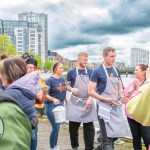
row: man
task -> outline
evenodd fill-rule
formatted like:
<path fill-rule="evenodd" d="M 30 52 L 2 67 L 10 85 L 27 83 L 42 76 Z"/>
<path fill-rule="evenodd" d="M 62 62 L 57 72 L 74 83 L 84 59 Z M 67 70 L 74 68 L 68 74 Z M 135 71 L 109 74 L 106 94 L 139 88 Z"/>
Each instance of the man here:
<path fill-rule="evenodd" d="M 93 103 L 93 99 L 88 95 L 88 90 L 89 78 L 92 72 L 92 70 L 86 67 L 88 63 L 88 54 L 84 52 L 80 52 L 78 55 L 77 63 L 77 67 L 74 68 L 69 71 L 67 75 L 67 83 L 68 81 L 67 89 L 71 91 L 72 93 L 71 97 L 67 105 L 67 113 L 66 111 L 67 116 L 67 120 L 69 120 L 69 129 L 71 144 L 73 150 L 78 150 L 79 145 L 78 138 L 78 132 L 80 124 L 83 123 L 83 127 L 85 146 L 85 150 L 91 150 L 95 147 L 93 145 L 94 141 L 94 137 L 95 133 L 94 128 L 93 121 L 97 120 L 97 118 L 95 108 Z"/>
<path fill-rule="evenodd" d="M 123 90 L 120 78 L 120 73 L 118 69 L 113 66 L 115 62 L 116 58 L 116 53 L 115 49 L 111 47 L 108 47 L 103 50 L 103 57 L 104 61 L 103 64 L 94 70 L 91 76 L 89 84 L 89 95 L 97 99 L 98 101 L 97 106 L 98 104 L 98 118 L 100 126 L 100 128 L 102 136 L 102 148 L 98 149 L 107 150 L 113 150 L 114 148 L 114 142 L 118 137 L 122 137 L 128 135 L 128 132 L 125 120 L 125 117 L 123 113 L 119 99 L 121 99 L 122 94 L 121 96 Z"/>

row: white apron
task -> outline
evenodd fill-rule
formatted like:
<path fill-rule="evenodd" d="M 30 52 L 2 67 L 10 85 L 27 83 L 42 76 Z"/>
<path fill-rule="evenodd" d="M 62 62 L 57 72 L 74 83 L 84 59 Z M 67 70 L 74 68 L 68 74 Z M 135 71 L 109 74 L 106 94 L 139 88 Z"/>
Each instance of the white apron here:
<path fill-rule="evenodd" d="M 102 102 L 103 101 L 98 101 L 99 111 L 98 109 L 98 114 L 104 121 L 106 129 L 107 137 L 117 138 L 118 137 L 124 137 L 129 135 L 128 129 L 127 127 L 127 123 L 123 108 L 121 107 L 119 107 L 113 106 L 108 103 Z M 103 67 L 107 77 L 106 87 L 104 91 L 101 95 L 102 96 L 108 98 L 115 98 L 113 99 L 118 100 L 119 98 L 119 89 L 120 79 L 118 75 L 118 73 L 115 67 L 113 67 L 113 68 L 117 75 L 117 77 L 109 77 L 106 69 L 104 65 L 103 66 Z"/>
<path fill-rule="evenodd" d="M 85 68 L 86 75 L 79 75 L 78 70 L 76 67 L 76 80 L 74 86 L 74 88 L 78 88 L 79 89 L 79 93 L 78 91 L 77 95 L 72 94 L 70 100 L 68 102 L 66 112 L 66 116 L 67 120 L 77 122 L 86 123 L 91 122 L 97 120 L 96 110 L 93 102 L 93 107 L 90 109 L 86 109 L 86 103 L 89 97 L 88 94 L 89 75 L 87 73 L 87 69 Z"/>

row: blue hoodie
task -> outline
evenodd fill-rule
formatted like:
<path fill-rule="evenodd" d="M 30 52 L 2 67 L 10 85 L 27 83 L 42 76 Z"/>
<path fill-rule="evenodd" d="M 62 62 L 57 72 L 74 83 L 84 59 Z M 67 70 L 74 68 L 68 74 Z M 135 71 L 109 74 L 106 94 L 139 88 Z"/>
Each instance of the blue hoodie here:
<path fill-rule="evenodd" d="M 4 90 L 3 91 L 6 89 L 2 86 L 2 81 L 0 79 L 0 90 Z"/>
<path fill-rule="evenodd" d="M 20 106 L 24 112 L 29 118 L 31 120 L 33 116 L 35 116 L 35 99 L 40 88 L 39 81 L 39 74 L 36 72 L 32 72 L 22 77 L 11 84 L 5 91 L 7 93 L 15 99 L 17 100 Z"/>

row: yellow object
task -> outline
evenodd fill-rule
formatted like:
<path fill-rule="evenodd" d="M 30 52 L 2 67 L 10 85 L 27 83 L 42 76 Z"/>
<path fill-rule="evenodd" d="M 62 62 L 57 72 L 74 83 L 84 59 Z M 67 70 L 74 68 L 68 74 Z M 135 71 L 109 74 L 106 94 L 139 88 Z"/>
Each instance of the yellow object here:
<path fill-rule="evenodd" d="M 150 81 L 146 81 L 140 88 L 141 94 L 139 94 L 139 95 L 132 98 L 128 103 L 126 107 L 126 109 L 129 115 L 131 115 L 132 118 L 136 121 L 140 123 L 144 126 L 150 126 Z"/>
<path fill-rule="evenodd" d="M 43 108 L 44 107 L 44 103 L 38 104 L 40 103 L 36 103 L 35 106 L 37 108 Z"/>

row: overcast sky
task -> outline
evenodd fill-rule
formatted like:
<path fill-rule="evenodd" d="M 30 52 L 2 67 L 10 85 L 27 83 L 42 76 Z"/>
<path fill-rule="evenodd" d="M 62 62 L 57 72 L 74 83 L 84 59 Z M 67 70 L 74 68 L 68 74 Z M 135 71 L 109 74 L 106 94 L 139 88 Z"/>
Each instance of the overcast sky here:
<path fill-rule="evenodd" d="M 27 11 L 31 11 L 39 13 L 43 12 L 48 14 L 48 35 L 49 41 L 48 45 L 50 50 L 56 51 L 64 57 L 71 59 L 76 59 L 78 52 L 83 51 L 87 51 L 89 54 L 90 62 L 102 62 L 101 56 L 103 48 L 107 46 L 111 46 L 116 48 L 118 54 L 117 57 L 117 61 L 121 62 L 130 63 L 130 51 L 132 47 L 136 47 L 141 48 L 148 50 L 150 49 L 150 1 L 148 0 L 87 0 L 13 0 L 5 0 L 1 1 L 0 8 L 0 18 L 2 19 L 17 20 L 17 14 L 23 12 Z"/>

